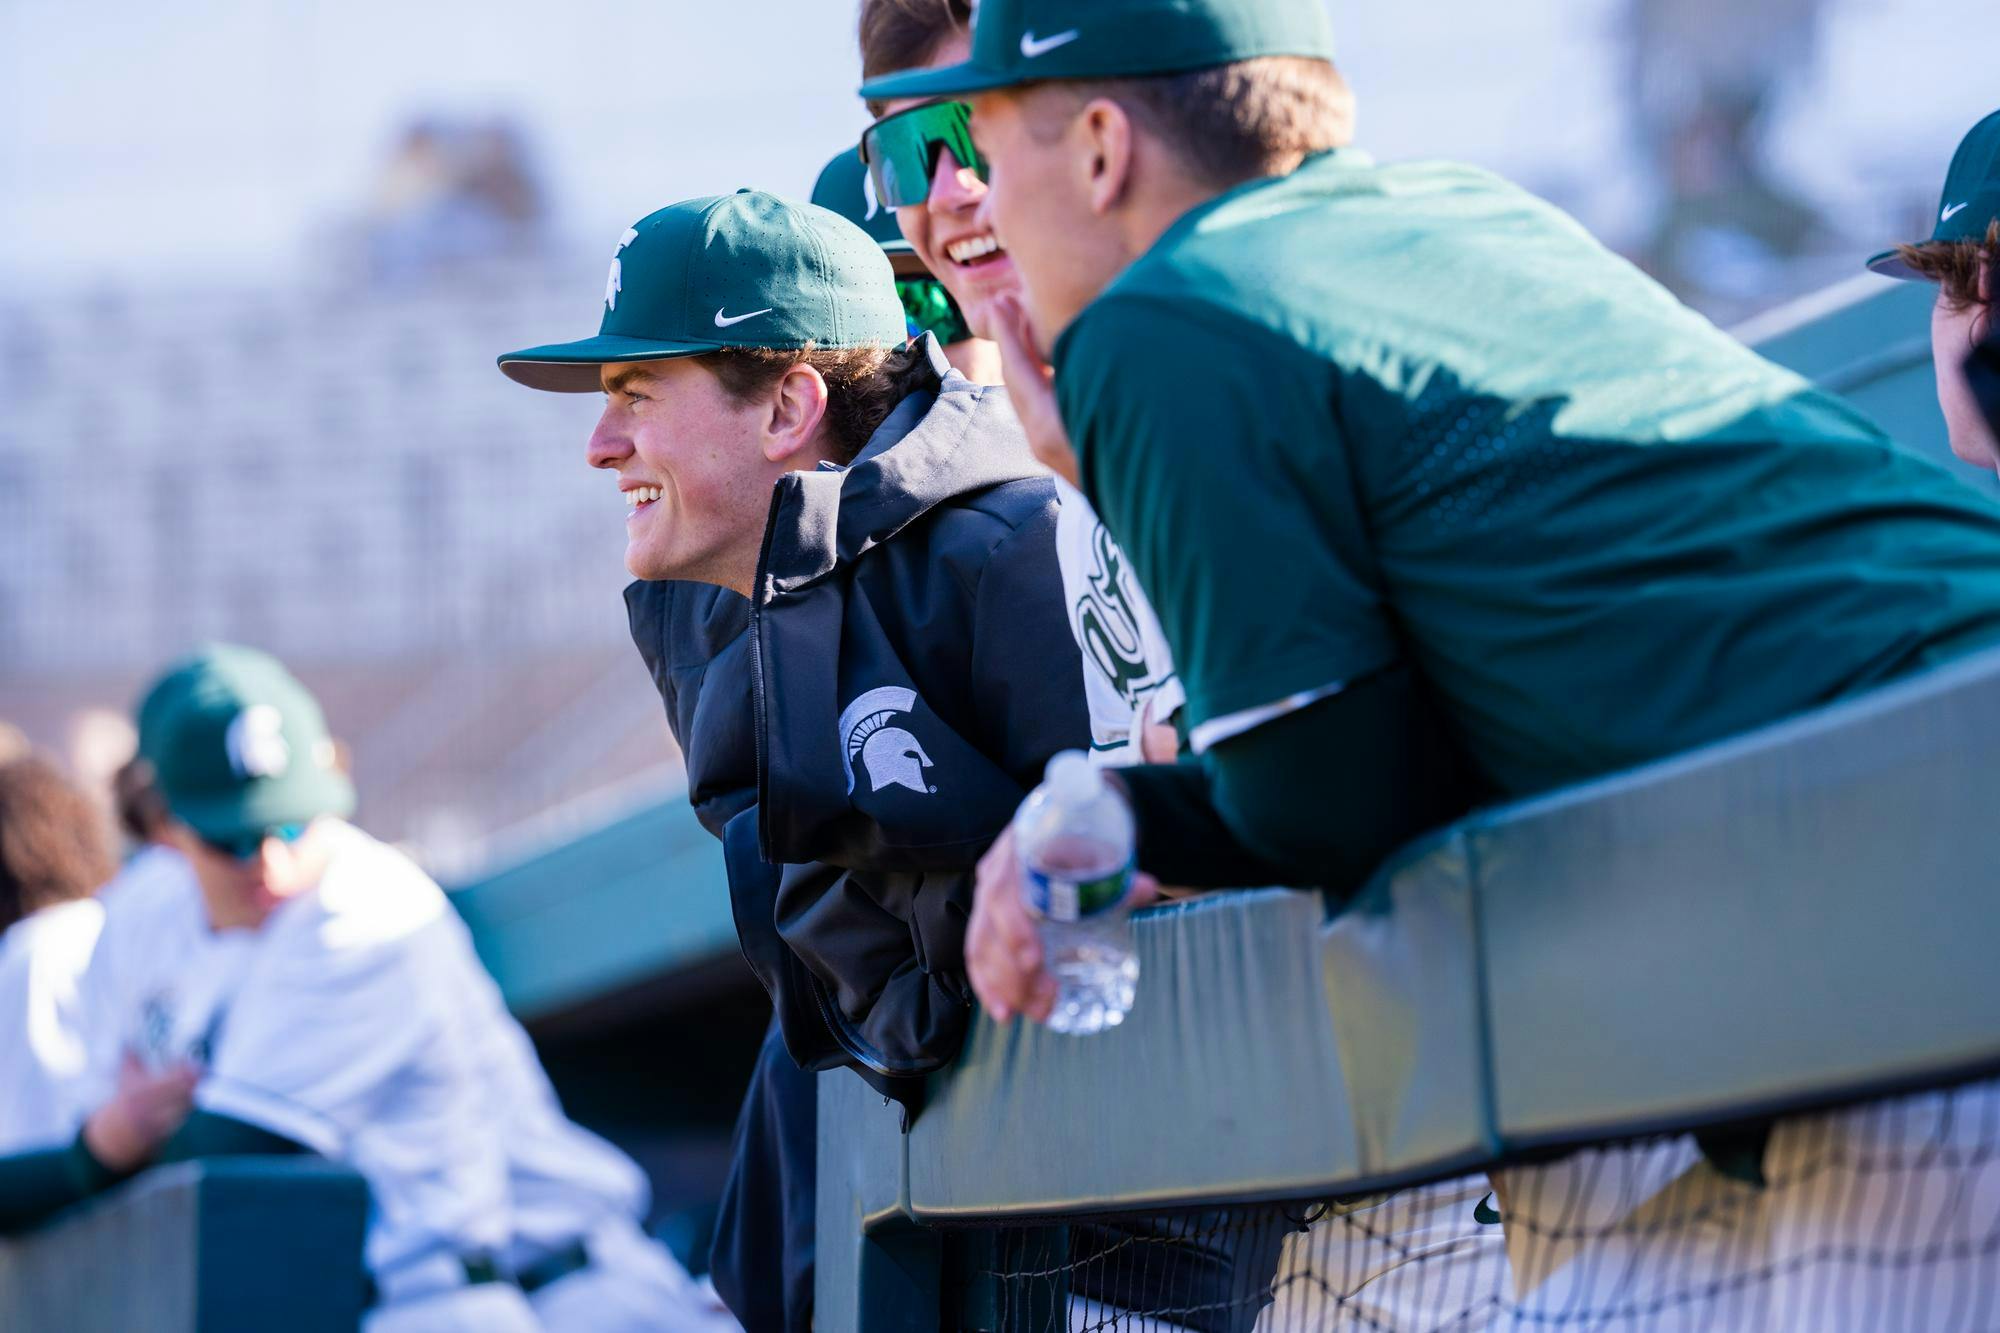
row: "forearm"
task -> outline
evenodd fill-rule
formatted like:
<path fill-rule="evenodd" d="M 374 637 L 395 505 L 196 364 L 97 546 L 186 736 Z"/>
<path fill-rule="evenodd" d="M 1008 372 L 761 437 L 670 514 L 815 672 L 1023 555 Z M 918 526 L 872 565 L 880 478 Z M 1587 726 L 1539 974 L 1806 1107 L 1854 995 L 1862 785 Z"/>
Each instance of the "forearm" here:
<path fill-rule="evenodd" d="M 0 1234 L 10 1235 L 33 1228 L 64 1209 L 126 1178 L 102 1164 L 86 1147 L 81 1135 L 66 1146 L 0 1157 Z"/>
<path fill-rule="evenodd" d="M 1314 882 L 1311 875 L 1298 876 L 1292 867 L 1268 860 L 1245 845 L 1217 808 L 1212 774 L 1204 764 L 1185 763 L 1140 765 L 1108 771 L 1125 790 L 1133 806 L 1137 828 L 1137 866 L 1167 886 L 1207 888 Z"/>
<path fill-rule="evenodd" d="M 312 1151 L 290 1139 L 233 1117 L 196 1109 L 176 1132 L 161 1146 L 154 1160 L 163 1163 L 221 1156 L 302 1154 Z"/>
<path fill-rule="evenodd" d="M 1409 668 L 1397 667 L 1369 677 L 1332 697 L 1214 745 L 1198 769 L 1184 764 L 1125 770 L 1140 830 L 1140 866 L 1165 883 L 1204 887 L 1269 883 L 1317 886 L 1344 894 L 1359 888 L 1390 853 L 1419 833 L 1455 818 L 1470 805 L 1470 784 Z"/>
<path fill-rule="evenodd" d="M 133 1176 L 138 1170 L 119 1171 L 98 1160 L 80 1134 L 69 1145 L 0 1158 L 0 1234 L 13 1234 L 36 1227 L 61 1211 Z M 196 1110 L 151 1160 L 169 1162 L 225 1155 L 300 1153 L 307 1151 L 295 1142 L 230 1117 Z"/>

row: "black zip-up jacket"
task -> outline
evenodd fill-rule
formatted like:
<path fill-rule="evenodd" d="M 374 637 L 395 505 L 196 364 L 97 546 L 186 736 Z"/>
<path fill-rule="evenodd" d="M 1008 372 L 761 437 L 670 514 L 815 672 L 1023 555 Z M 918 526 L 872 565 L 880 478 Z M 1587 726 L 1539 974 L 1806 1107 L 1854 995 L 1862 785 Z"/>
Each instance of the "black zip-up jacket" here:
<path fill-rule="evenodd" d="M 881 1090 L 910 1103 L 916 1080 L 955 1057 L 970 1013 L 962 947 L 975 863 L 1058 750 L 1089 745 L 1080 658 L 1067 626 L 1054 544 L 1056 493 L 1033 460 L 1004 390 L 974 385 L 951 370 L 928 338 L 934 378 L 901 402 L 848 468 L 786 475 L 774 488 L 753 602 L 709 585 L 637 582 L 626 591 L 632 629 L 687 759 L 691 801 L 707 829 L 721 838 L 742 950 L 773 999 L 788 1051 L 806 1069 L 851 1064 Z"/>

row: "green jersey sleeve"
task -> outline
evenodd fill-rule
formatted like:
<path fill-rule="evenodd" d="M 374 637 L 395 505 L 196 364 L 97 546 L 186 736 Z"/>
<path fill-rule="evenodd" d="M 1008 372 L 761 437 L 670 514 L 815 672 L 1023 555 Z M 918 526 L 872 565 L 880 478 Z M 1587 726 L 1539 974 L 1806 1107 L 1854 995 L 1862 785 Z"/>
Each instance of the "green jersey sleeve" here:
<path fill-rule="evenodd" d="M 1090 306 L 1067 330 L 1055 349 L 1058 402 L 1079 457 L 1083 488 L 1128 556 L 1157 611 L 1186 687 L 1190 729 L 1219 739 L 1398 661 L 1352 467 L 1342 445 L 1338 373 L 1322 359 L 1214 306 L 1115 293 Z"/>

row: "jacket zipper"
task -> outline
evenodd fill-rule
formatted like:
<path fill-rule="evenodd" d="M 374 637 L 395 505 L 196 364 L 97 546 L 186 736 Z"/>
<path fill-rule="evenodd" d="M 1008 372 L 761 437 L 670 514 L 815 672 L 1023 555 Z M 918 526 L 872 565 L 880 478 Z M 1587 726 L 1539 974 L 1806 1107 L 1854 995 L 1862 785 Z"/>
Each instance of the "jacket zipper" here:
<path fill-rule="evenodd" d="M 779 512 L 783 504 L 786 485 L 782 479 L 773 489 L 752 590 L 749 626 L 752 679 L 755 775 L 758 807 L 759 854 L 770 864 L 780 864 L 772 859 L 767 780 L 767 709 L 761 621 L 768 590 L 768 569 Z"/>

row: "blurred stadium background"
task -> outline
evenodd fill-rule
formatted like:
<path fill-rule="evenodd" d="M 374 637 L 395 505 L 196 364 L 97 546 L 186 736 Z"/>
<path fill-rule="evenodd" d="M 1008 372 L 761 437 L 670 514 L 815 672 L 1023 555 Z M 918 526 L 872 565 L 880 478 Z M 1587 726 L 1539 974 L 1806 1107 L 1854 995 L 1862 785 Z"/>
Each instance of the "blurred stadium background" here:
<path fill-rule="evenodd" d="M 860 128 L 849 3 L 779 0 L 754 5 L 431 3 L 216 0 L 165 8 L 114 0 L 79 14 L 51 0 L 0 2 L 0 717 L 95 780 L 121 759 L 132 694 L 164 660 L 206 637 L 246 640 L 283 656 L 321 696 L 352 752 L 366 827 L 402 843 L 451 884 L 578 1118 L 611 1132 L 653 1169 L 663 1214 L 699 1208 L 721 1182 L 730 1118 L 763 1016 L 761 996 L 736 957 L 718 859 L 680 804 L 672 740 L 623 626 L 620 503 L 580 457 L 596 401 L 522 393 L 492 369 L 498 350 L 591 329 L 610 240 L 636 216 L 678 197 L 752 184 L 804 194 L 817 167 Z M 1519 8 L 1446 0 L 1419 8 L 1333 3 L 1343 62 L 1362 98 L 1362 141 L 1381 157 L 1452 156 L 1495 167 L 1553 199 L 1719 321 L 1781 332 L 1799 319 L 1770 312 L 1843 283 L 1815 314 L 1879 292 L 1858 262 L 1887 241 L 1924 234 L 1952 144 L 1993 103 L 1990 60 L 1965 61 L 1968 8 L 1935 0 L 1576 0 Z M 1852 320 L 1809 353 L 1825 366 L 1866 360 L 1882 329 Z M 1879 410 L 1933 435 L 1920 389 Z M 1899 328 L 1922 327 L 1906 297 Z"/>

